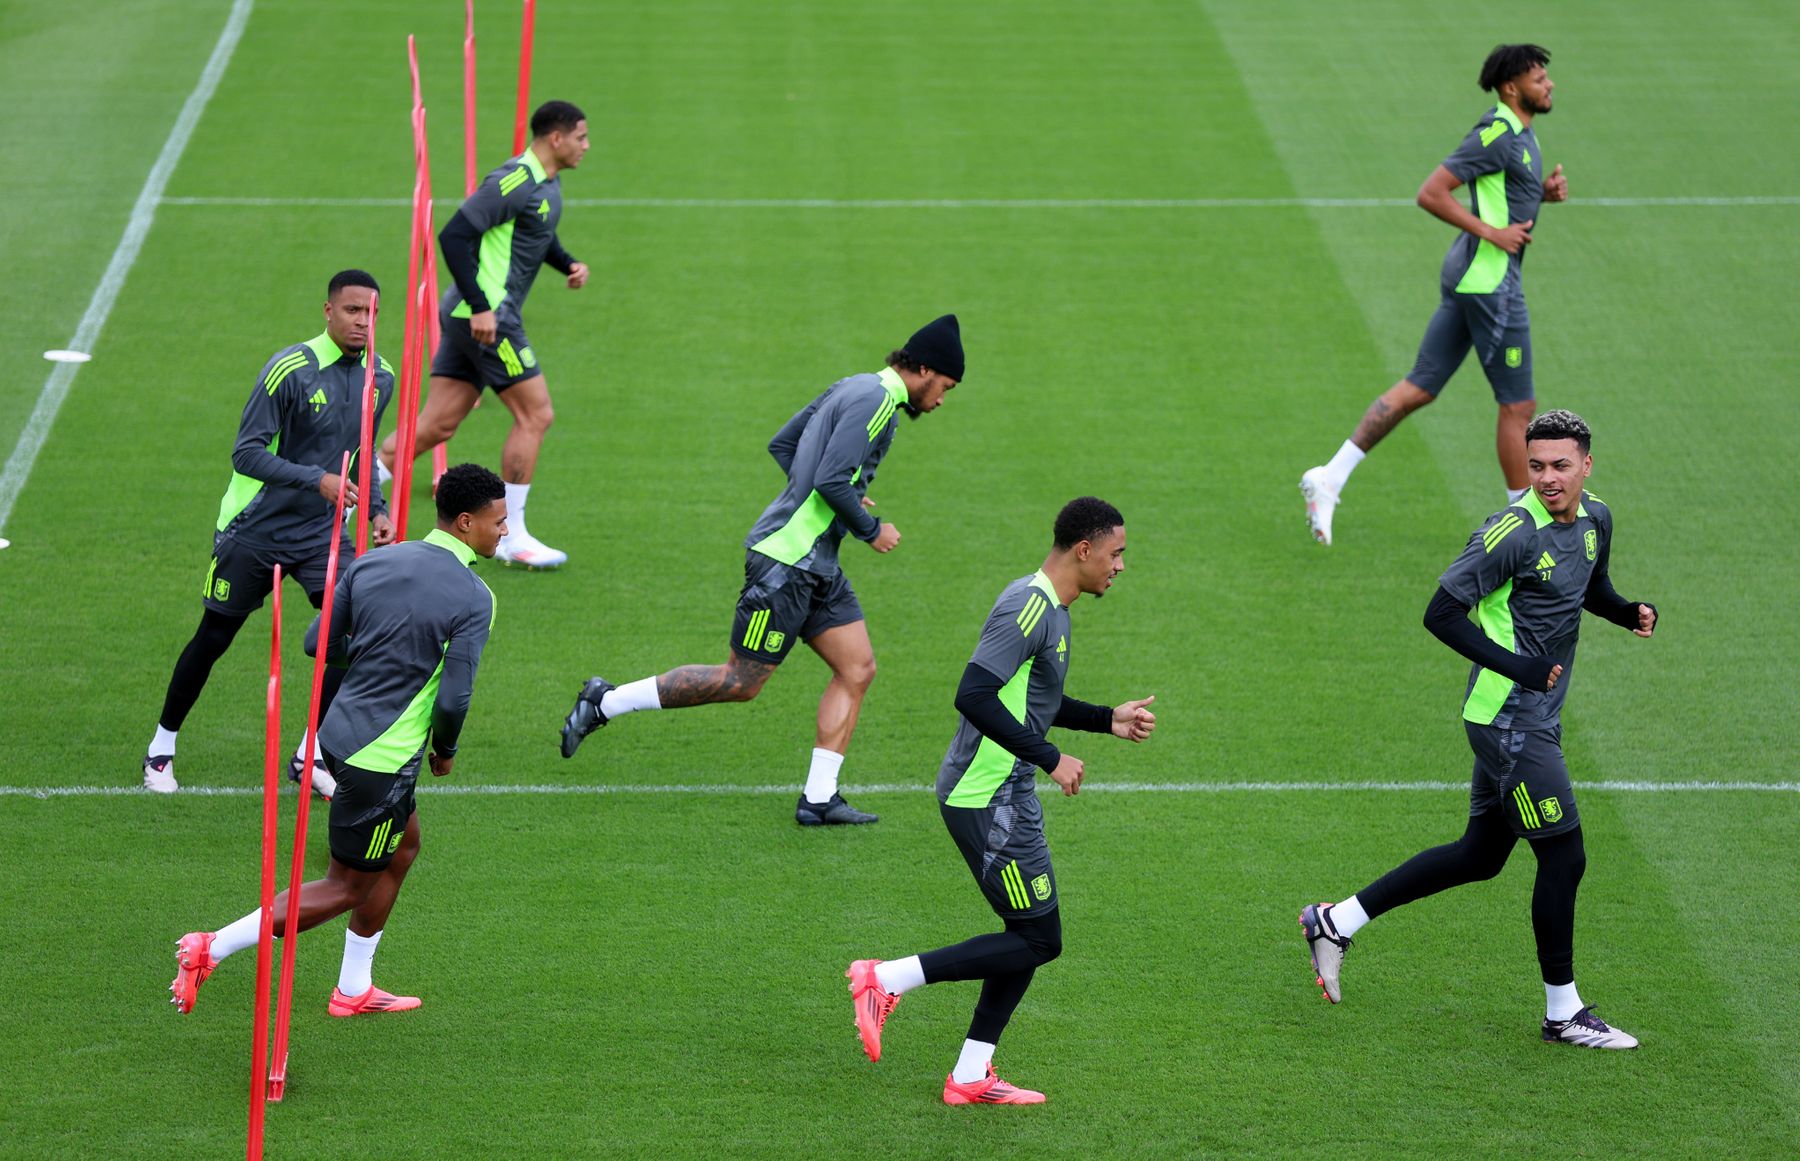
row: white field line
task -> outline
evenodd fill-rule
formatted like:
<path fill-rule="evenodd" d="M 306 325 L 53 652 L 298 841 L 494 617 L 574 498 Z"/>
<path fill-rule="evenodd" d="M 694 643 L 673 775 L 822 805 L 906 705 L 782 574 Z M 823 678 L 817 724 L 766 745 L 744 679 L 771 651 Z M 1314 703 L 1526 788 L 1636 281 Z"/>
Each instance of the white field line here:
<path fill-rule="evenodd" d="M 1255 781 L 1174 783 L 1162 782 L 1095 782 L 1084 785 L 1083 793 L 1250 794 L 1304 792 L 1436 792 L 1467 791 L 1469 783 L 1466 779 L 1454 781 Z M 758 785 L 654 784 L 648 785 L 566 784 L 435 784 L 421 780 L 419 792 L 426 795 L 471 796 L 549 795 L 568 796 L 645 796 L 668 795 L 724 796 L 796 795 L 797 784 Z M 1721 792 L 1800 793 L 1800 782 L 1599 780 L 1575 782 L 1580 791 L 1632 793 L 1702 793 Z M 154 796 L 137 785 L 42 787 L 0 785 L 0 797 L 28 797 L 32 798 Z M 260 786 L 184 787 L 177 796 L 242 797 L 261 795 Z M 851 793 L 887 794 L 930 792 L 930 783 L 846 785 Z"/>
<path fill-rule="evenodd" d="M 90 353 L 140 252 L 165 189 L 196 126 L 231 59 L 253 7 L 253 0 L 235 0 L 227 21 L 196 86 L 185 103 L 134 204 L 128 224 L 67 348 Z M 59 362 L 53 367 L 13 450 L 0 470 L 0 532 L 3 528 L 46 440 L 80 364 Z"/>
<path fill-rule="evenodd" d="M 1415 206 L 1414 199 L 1290 197 L 1286 198 L 1048 199 L 844 199 L 822 198 L 782 199 L 734 198 L 565 198 L 565 206 L 604 208 L 807 209 L 1120 209 L 1399 208 Z M 411 204 L 407 199 L 397 198 L 193 196 L 162 198 L 162 205 L 198 207 L 255 207 L 402 208 Z M 1564 203 L 1569 207 L 1731 207 L 1800 205 L 1800 195 L 1728 197 L 1587 197 Z"/>

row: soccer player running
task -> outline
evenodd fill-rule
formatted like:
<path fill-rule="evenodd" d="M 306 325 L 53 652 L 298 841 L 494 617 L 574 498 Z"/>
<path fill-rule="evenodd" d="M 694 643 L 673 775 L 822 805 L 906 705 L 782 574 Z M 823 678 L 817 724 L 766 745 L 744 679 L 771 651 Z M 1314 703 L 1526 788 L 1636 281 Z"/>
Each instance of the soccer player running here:
<path fill-rule="evenodd" d="M 1451 245 L 1440 272 L 1441 303 L 1428 324 L 1412 370 L 1371 404 L 1353 433 L 1328 463 L 1305 471 L 1300 482 L 1312 534 L 1318 543 L 1331 545 L 1334 513 L 1354 467 L 1407 416 L 1434 400 L 1472 348 L 1476 352 L 1498 405 L 1496 448 L 1510 503 L 1519 503 L 1530 485 L 1522 435 L 1535 410 L 1529 318 L 1522 289 L 1522 263 L 1541 203 L 1566 201 L 1569 190 L 1560 163 L 1546 179 L 1532 121 L 1551 110 L 1554 85 L 1546 73 L 1550 52 L 1531 43 L 1496 46 L 1481 68 L 1479 87 L 1498 96 L 1498 104 L 1483 115 L 1458 148 L 1426 179 L 1417 194 L 1417 205 L 1462 232 Z M 1471 206 L 1466 211 L 1453 194 L 1463 184 L 1471 184 Z"/>
<path fill-rule="evenodd" d="M 1573 940 L 1576 894 L 1586 863 L 1580 821 L 1561 746 L 1560 712 L 1568 690 L 1583 609 L 1648 639 L 1658 620 L 1654 605 L 1619 597 L 1608 575 L 1613 522 L 1608 507 L 1582 488 L 1592 468 L 1590 430 L 1581 418 L 1563 409 L 1536 416 L 1524 436 L 1533 489 L 1484 523 L 1443 576 L 1424 617 L 1427 629 L 1473 663 L 1462 718 L 1474 756 L 1469 821 L 1460 840 L 1423 851 L 1341 903 L 1308 905 L 1299 914 L 1319 984 L 1332 1004 L 1341 1000 L 1340 968 L 1352 938 L 1371 918 L 1439 891 L 1499 875 L 1519 837 L 1529 842 L 1538 863 L 1530 913 L 1547 1001 L 1541 1039 L 1595 1048 L 1634 1049 L 1639 1041 L 1602 1020 L 1582 1001 L 1573 979 Z"/>
<path fill-rule="evenodd" d="M 423 538 L 359 557 L 339 580 L 333 599 L 330 640 L 323 644 L 329 665 L 349 667 L 341 691 L 319 729 L 319 744 L 339 785 L 328 814 L 330 859 L 326 877 L 301 885 L 298 930 L 308 929 L 350 911 L 339 981 L 328 1002 L 328 1014 L 340 1017 L 417 1008 L 419 998 L 395 996 L 372 985 L 372 961 L 399 891 L 421 847 L 413 794 L 422 759 L 437 777 L 451 773 L 480 658 L 495 614 L 492 594 L 472 570 L 477 557 L 492 558 L 508 524 L 502 480 L 484 467 L 463 463 L 445 472 L 436 491 L 437 527 Z M 192 1010 L 199 988 L 223 959 L 258 944 L 260 908 L 215 932 L 192 932 L 179 939 L 172 1001 L 183 1015 Z M 274 899 L 274 935 L 285 938 L 286 891 Z M 320 647 L 316 619 L 306 635 L 309 655 Z"/>
<path fill-rule="evenodd" d="M 839 773 L 866 693 L 875 675 L 875 660 L 860 605 L 839 563 L 839 546 L 847 532 L 880 553 L 890 552 L 902 539 L 894 525 L 872 516 L 868 491 L 893 439 L 900 411 L 913 418 L 937 408 L 964 374 L 964 355 L 956 316 L 944 315 L 916 331 L 880 372 L 854 375 L 836 383 L 788 420 L 767 447 L 788 478 L 787 487 L 765 510 L 747 536 L 745 574 L 730 639 L 731 655 L 723 665 L 689 665 L 617 687 L 597 676 L 585 683 L 563 725 L 561 753 L 571 758 L 584 737 L 624 713 L 754 699 L 797 640 L 806 642 L 832 669 L 819 705 L 814 750 L 795 816 L 800 825 L 873 824 L 879 816 L 851 808 L 838 791 Z"/>
<path fill-rule="evenodd" d="M 422 457 L 453 436 L 486 387 L 497 393 L 514 420 L 502 449 L 501 474 L 506 483 L 509 532 L 495 554 L 501 562 L 538 570 L 566 564 L 567 554 L 539 542 L 526 528 L 526 505 L 543 439 L 553 420 L 552 402 L 540 362 L 525 332 L 521 308 L 543 264 L 564 275 L 571 291 L 585 286 L 590 270 L 565 250 L 556 235 L 563 204 L 559 172 L 577 167 L 590 146 L 587 122 L 580 108 L 562 100 L 542 104 L 531 116 L 532 141 L 524 152 L 490 172 L 438 235 L 454 284 L 439 303 L 441 342 L 432 362 L 428 394 L 418 419 L 415 452 Z M 390 433 L 379 451 L 384 480 L 395 470 L 396 437 Z"/>
<path fill-rule="evenodd" d="M 1039 967 L 1058 957 L 1062 948 L 1057 889 L 1035 786 L 1035 769 L 1043 769 L 1068 797 L 1078 793 L 1085 775 L 1084 761 L 1060 752 L 1045 736 L 1051 726 L 1111 735 L 1139 743 L 1156 725 L 1148 697 L 1111 707 L 1084 703 L 1064 694 L 1071 634 L 1069 607 L 1085 592 L 1100 597 L 1124 569 L 1125 527 L 1118 509 L 1098 498 L 1082 497 L 1068 503 L 1055 519 L 1053 548 L 1038 572 L 1009 583 L 993 606 L 954 699 L 962 717 L 937 777 L 942 818 L 980 888 L 1006 929 L 895 961 L 856 960 L 846 970 L 857 1026 L 868 1057 L 879 1061 L 883 1024 L 905 991 L 925 984 L 978 979 L 984 981 L 966 1040 L 942 1092 L 947 1105 L 1043 1103 L 1045 1094 L 1016 1087 L 997 1077 L 991 1061 L 1002 1032 Z"/>
<path fill-rule="evenodd" d="M 360 502 L 354 480 L 339 478 L 345 452 L 358 452 L 366 375 L 365 356 L 379 286 L 369 273 L 351 268 L 331 277 L 324 306 L 325 332 L 309 340 L 282 348 L 264 365 L 243 410 L 232 458 L 233 474 L 221 503 L 213 538 L 213 554 L 202 589 L 203 618 L 176 662 L 156 729 L 143 762 L 143 786 L 165 794 L 178 790 L 174 767 L 178 733 L 217 663 L 244 624 L 272 590 L 275 564 L 298 581 L 315 607 L 322 603 L 336 500 L 342 490 L 347 507 Z M 387 544 L 393 532 L 379 487 L 369 499 L 373 544 Z M 377 358 L 375 425 L 393 396 L 393 373 L 387 360 Z M 309 777 L 314 790 L 329 797 L 333 781 L 321 765 Z M 342 676 L 327 673 L 321 707 L 330 707 Z M 300 780 L 304 739 L 290 762 L 289 778 Z M 341 549 L 348 557 L 351 541 L 346 531 Z"/>

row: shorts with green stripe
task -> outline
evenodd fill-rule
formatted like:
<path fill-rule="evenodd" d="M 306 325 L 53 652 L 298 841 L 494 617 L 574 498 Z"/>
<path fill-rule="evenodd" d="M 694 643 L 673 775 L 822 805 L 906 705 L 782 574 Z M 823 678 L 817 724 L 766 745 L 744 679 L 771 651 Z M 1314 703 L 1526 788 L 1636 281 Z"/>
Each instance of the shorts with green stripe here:
<path fill-rule="evenodd" d="M 940 803 L 940 810 L 948 830 L 991 907 L 1002 919 L 1040 915 L 1056 909 L 1059 903 L 1050 853 L 1043 831 L 1041 805 L 1035 793 L 1027 791 L 979 808 L 961 807 Z"/>
<path fill-rule="evenodd" d="M 1464 721 L 1464 725 L 1475 756 L 1471 787 L 1471 817 L 1499 809 L 1516 835 L 1530 840 L 1561 834 L 1581 825 L 1569 773 L 1560 746 L 1560 726 L 1547 730 L 1504 729 Z"/>
<path fill-rule="evenodd" d="M 473 338 L 469 318 L 456 318 L 447 310 L 440 310 L 440 344 L 432 360 L 431 375 L 470 383 L 478 389 L 490 388 L 498 393 L 518 382 L 544 374 L 519 318 L 496 313 L 496 342 L 491 345 L 480 344 Z"/>
<path fill-rule="evenodd" d="M 828 577 L 790 566 L 755 551 L 746 550 L 745 579 L 736 608 L 730 647 L 740 656 L 770 664 L 779 664 L 797 641 L 809 641 L 830 628 L 865 620 L 854 591 L 841 570 Z"/>
<path fill-rule="evenodd" d="M 354 767 L 325 753 L 326 764 L 338 784 L 329 811 L 329 848 L 333 859 L 355 870 L 382 871 L 390 864 L 415 809 L 416 765 L 398 773 L 386 773 Z"/>

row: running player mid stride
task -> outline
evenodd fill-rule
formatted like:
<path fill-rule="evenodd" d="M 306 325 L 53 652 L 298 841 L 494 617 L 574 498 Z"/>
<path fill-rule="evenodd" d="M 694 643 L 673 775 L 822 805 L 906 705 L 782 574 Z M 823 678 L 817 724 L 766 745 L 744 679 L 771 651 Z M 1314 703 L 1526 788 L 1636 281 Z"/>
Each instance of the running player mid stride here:
<path fill-rule="evenodd" d="M 526 504 L 543 440 L 554 418 L 551 398 L 540 360 L 526 333 L 521 312 L 526 298 L 544 264 L 564 275 L 569 289 L 580 290 L 588 280 L 589 268 L 566 251 L 557 236 L 563 205 L 560 172 L 577 168 L 591 145 L 583 111 L 566 101 L 548 101 L 532 113 L 530 146 L 488 174 L 438 235 L 443 256 L 454 283 L 438 305 L 442 341 L 431 363 L 429 390 L 418 421 L 415 454 L 422 456 L 452 437 L 479 400 L 482 388 L 492 388 L 514 419 L 502 450 L 501 473 L 506 484 L 509 531 L 495 555 L 504 564 L 547 570 L 566 563 L 567 553 L 540 543 L 526 528 Z M 396 436 L 390 433 L 378 454 L 384 479 L 395 470 Z"/>
<path fill-rule="evenodd" d="M 1510 503 L 1519 503 L 1530 485 L 1522 437 L 1535 409 L 1529 319 L 1522 288 L 1522 264 L 1541 203 L 1566 201 L 1569 189 L 1560 164 L 1545 178 L 1542 154 L 1533 130 L 1533 118 L 1551 112 L 1553 83 L 1546 74 L 1549 51 L 1530 43 L 1495 47 L 1480 70 L 1479 87 L 1498 96 L 1498 104 L 1482 116 L 1457 149 L 1422 183 L 1416 204 L 1460 231 L 1441 266 L 1439 307 L 1427 326 L 1413 369 L 1370 405 L 1354 432 L 1329 462 L 1304 472 L 1300 483 L 1314 540 L 1331 545 L 1334 513 L 1352 471 L 1372 448 L 1412 412 L 1434 401 L 1470 351 L 1474 349 L 1498 404 L 1496 448 Z M 1463 209 L 1453 192 L 1466 183 L 1471 187 L 1471 208 Z"/>
<path fill-rule="evenodd" d="M 329 864 L 325 877 L 301 885 L 298 930 L 307 930 L 350 911 L 339 981 L 327 1004 L 328 1014 L 339 1017 L 417 1008 L 420 999 L 393 995 L 372 985 L 371 964 L 392 907 L 420 847 L 420 826 L 413 799 L 420 765 L 439 777 L 450 774 L 494 612 L 493 595 L 472 570 L 477 558 L 492 558 L 507 522 L 502 480 L 484 467 L 463 463 L 445 473 L 436 492 L 437 527 L 424 538 L 360 556 L 338 581 L 332 604 L 331 640 L 319 645 L 317 619 L 307 633 L 307 653 L 324 647 L 329 665 L 349 667 L 341 691 L 319 729 L 318 743 L 338 783 L 329 814 Z M 183 1015 L 191 1011 L 200 987 L 223 959 L 258 944 L 260 908 L 215 932 L 191 932 L 179 939 L 172 1001 Z M 274 899 L 274 935 L 285 938 L 286 891 Z"/>
<path fill-rule="evenodd" d="M 936 779 L 941 814 L 972 875 L 1006 930 L 894 961 L 855 960 L 846 972 L 863 1048 L 872 1061 L 880 1060 L 884 1022 L 905 992 L 920 985 L 974 979 L 983 981 L 967 1038 L 942 1091 L 945 1104 L 1037 1104 L 1045 1094 L 1017 1087 L 997 1077 L 991 1063 L 999 1038 L 1039 967 L 1058 957 L 1062 948 L 1057 888 L 1035 788 L 1035 770 L 1043 769 L 1068 797 L 1077 794 L 1086 775 L 1083 761 L 1060 752 L 1045 736 L 1051 725 L 1142 742 L 1156 726 L 1150 696 L 1111 707 L 1081 702 L 1063 693 L 1071 646 L 1070 607 L 1084 592 L 1102 596 L 1124 568 L 1125 527 L 1118 509 L 1095 497 L 1081 497 L 1064 506 L 1054 523 L 1054 546 L 1039 571 L 1007 585 L 993 607 L 957 691 L 955 705 L 962 717 Z"/>
<path fill-rule="evenodd" d="M 1341 903 L 1306 905 L 1298 916 L 1319 984 L 1332 1004 L 1341 1001 L 1341 964 L 1354 936 L 1368 921 L 1397 907 L 1450 888 L 1498 876 L 1519 838 L 1528 841 L 1537 862 L 1531 912 L 1546 1001 L 1542 1040 L 1610 1050 L 1636 1048 L 1638 1040 L 1603 1021 L 1582 1001 L 1573 979 L 1575 896 L 1586 865 L 1580 818 L 1561 746 L 1560 711 L 1568 690 L 1583 609 L 1648 639 L 1658 623 L 1654 605 L 1619 597 L 1608 576 L 1613 523 L 1609 508 L 1582 488 L 1592 468 L 1590 428 L 1572 412 L 1556 409 L 1535 418 L 1525 436 L 1533 490 L 1486 521 L 1444 575 L 1424 617 L 1427 629 L 1473 663 L 1461 716 L 1474 757 L 1468 823 L 1460 840 L 1421 852 Z"/>
<path fill-rule="evenodd" d="M 879 553 L 890 552 L 902 539 L 894 525 L 871 515 L 868 494 L 878 467 L 889 450 L 902 411 L 913 419 L 938 407 L 964 374 L 964 356 L 957 317 L 947 314 L 918 329 L 879 372 L 854 375 L 837 382 L 789 419 L 767 446 L 788 480 L 785 489 L 764 511 L 745 539 L 745 580 L 738 599 L 728 659 L 723 665 L 689 665 L 617 687 L 597 676 L 585 683 L 562 727 L 561 754 L 569 759 L 587 735 L 624 713 L 752 700 L 798 640 L 803 641 L 827 663 L 832 675 L 820 701 L 808 775 L 795 810 L 800 825 L 868 824 L 879 817 L 851 807 L 838 791 L 839 774 L 866 693 L 875 675 L 875 661 L 861 607 L 839 563 L 839 546 L 847 532 Z"/>

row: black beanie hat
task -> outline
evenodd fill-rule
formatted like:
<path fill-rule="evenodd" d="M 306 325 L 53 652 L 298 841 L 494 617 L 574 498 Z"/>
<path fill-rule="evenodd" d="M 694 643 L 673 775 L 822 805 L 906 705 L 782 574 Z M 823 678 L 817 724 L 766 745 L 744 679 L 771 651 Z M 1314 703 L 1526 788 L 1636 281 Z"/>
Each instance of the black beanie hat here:
<path fill-rule="evenodd" d="M 932 369 L 960 382 L 964 372 L 964 357 L 958 321 L 955 315 L 947 314 L 932 321 L 913 334 L 902 349 L 905 353 L 922 366 Z"/>

